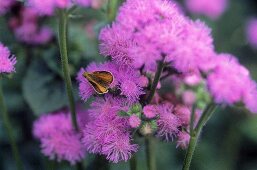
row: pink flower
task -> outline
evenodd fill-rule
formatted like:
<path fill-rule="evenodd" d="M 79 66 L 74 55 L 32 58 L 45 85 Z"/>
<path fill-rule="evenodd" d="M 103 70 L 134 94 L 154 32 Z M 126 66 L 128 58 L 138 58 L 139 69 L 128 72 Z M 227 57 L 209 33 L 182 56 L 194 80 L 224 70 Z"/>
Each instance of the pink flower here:
<path fill-rule="evenodd" d="M 136 128 L 140 126 L 141 122 L 140 118 L 136 115 L 134 114 L 130 116 L 129 119 L 129 124 L 132 128 Z"/>
<path fill-rule="evenodd" d="M 105 56 L 111 56 L 114 61 L 118 64 L 124 65 L 129 65 L 133 63 L 132 59 L 129 55 L 129 49 L 133 46 L 135 45 L 129 33 L 126 32 L 120 25 L 116 24 L 112 24 L 112 27 L 108 26 L 102 29 L 99 36 L 100 44 L 100 53 Z"/>
<path fill-rule="evenodd" d="M 222 54 L 217 57 L 216 62 L 216 66 L 213 70 L 208 76 L 207 80 L 208 88 L 214 99 L 218 103 L 225 103 L 230 105 L 235 104 L 241 102 L 245 104 L 246 108 L 253 112 L 257 112 L 257 107 L 255 98 L 257 97 L 257 91 L 256 84 L 251 78 L 248 70 L 244 66 L 240 65 L 235 57 L 227 54 Z"/>
<path fill-rule="evenodd" d="M 253 19 L 251 19 L 247 24 L 246 32 L 248 41 L 253 47 L 257 48 L 257 19 L 255 18 Z"/>
<path fill-rule="evenodd" d="M 196 99 L 196 95 L 195 92 L 194 92 L 191 90 L 185 90 L 182 94 L 182 99 L 184 104 L 190 106 L 191 106 L 195 103 Z"/>
<path fill-rule="evenodd" d="M 14 32 L 17 39 L 28 44 L 35 45 L 40 45 L 44 44 L 48 42 L 52 39 L 53 35 L 53 31 L 48 27 L 47 26 L 39 27 L 39 23 L 38 22 L 40 18 L 37 13 L 37 12 L 34 8 L 22 7 L 19 12 L 19 16 L 13 16 L 9 22 L 10 27 L 11 27 Z"/>
<path fill-rule="evenodd" d="M 0 42 L 0 74 L 3 73 L 11 73 L 15 72 L 15 67 L 14 67 L 16 63 L 16 58 L 10 54 L 10 52 L 8 48 L 6 47 Z"/>
<path fill-rule="evenodd" d="M 130 159 L 133 153 L 138 151 L 138 145 L 134 144 L 130 144 L 130 136 L 127 134 L 122 135 L 122 134 L 119 136 L 117 136 L 113 138 L 110 138 L 103 147 L 102 152 L 105 156 L 106 154 L 107 159 L 114 163 L 118 163 L 120 161 L 126 161 Z"/>
<path fill-rule="evenodd" d="M 156 61 L 160 60 L 165 56 L 172 52 L 176 46 L 177 39 L 181 38 L 183 28 L 182 26 L 186 23 L 186 19 L 184 17 L 178 10 L 174 4 L 167 1 L 158 0 L 154 1 L 142 0 L 129 0 L 123 4 L 119 11 L 116 22 L 102 30 L 99 37 L 101 43 L 100 48 L 101 53 L 106 56 L 111 56 L 113 60 L 119 64 L 131 66 L 137 68 L 142 68 L 148 71 L 156 71 Z"/>
<path fill-rule="evenodd" d="M 230 55 L 224 54 L 220 54 L 222 55 L 217 56 L 217 65 L 216 67 L 211 74 L 208 75 L 208 86 L 211 93 L 214 97 L 215 101 L 218 103 L 223 103 L 232 104 L 238 102 L 242 99 L 243 95 L 243 94 L 247 89 L 247 82 L 249 82 L 249 73 L 247 69 L 239 64 L 236 58 Z"/>
<path fill-rule="evenodd" d="M 56 113 L 51 113 L 47 115 L 44 115 L 34 122 L 33 132 L 34 136 L 40 140 L 41 144 L 42 153 L 47 156 L 51 159 L 56 159 L 59 161 L 65 160 L 71 162 L 69 163 L 74 164 L 80 161 L 85 157 L 85 148 L 80 141 L 80 134 L 74 131 L 71 122 L 71 118 L 67 113 L 63 112 L 58 112 Z"/>
<path fill-rule="evenodd" d="M 168 104 L 163 104 L 165 105 L 159 105 L 158 110 L 160 117 L 157 121 L 158 128 L 157 133 L 157 137 L 163 138 L 167 141 L 173 140 L 173 137 L 176 136 L 179 131 L 179 125 L 180 127 L 182 123 L 180 120 L 174 113 L 174 109 L 172 105 Z"/>
<path fill-rule="evenodd" d="M 118 116 L 118 111 L 122 110 L 126 110 L 125 102 L 124 98 L 116 98 L 111 95 L 107 95 L 105 100 L 100 98 L 99 98 L 91 105 L 91 109 L 89 111 L 92 120 L 83 128 L 83 136 L 82 140 L 85 147 L 87 148 L 88 152 L 102 154 L 106 156 L 108 160 L 112 161 L 112 162 L 116 163 L 120 161 L 126 161 L 131 158 L 131 154 L 137 151 L 138 147 L 136 144 L 131 144 L 131 139 L 129 122 L 127 118 L 122 117 Z"/>
<path fill-rule="evenodd" d="M 228 0 L 192 0 L 186 0 L 186 5 L 189 11 L 193 13 L 206 15 L 208 17 L 212 19 L 216 19 L 220 17 L 224 12 L 227 8 L 228 4 Z"/>
<path fill-rule="evenodd" d="M 0 3 L 0 15 L 1 15 L 5 14 L 10 7 L 15 3 L 15 0 L 1 0 Z"/>
<path fill-rule="evenodd" d="M 177 105 L 174 110 L 175 110 L 175 114 L 179 119 L 183 125 L 189 125 L 190 121 L 191 113 L 190 109 L 186 106 L 181 105 Z"/>
<path fill-rule="evenodd" d="M 181 131 L 177 136 L 178 140 L 177 138 L 177 147 L 179 147 L 183 149 L 186 149 L 188 147 L 190 139 L 190 135 L 186 132 Z"/>
<path fill-rule="evenodd" d="M 147 118 L 151 119 L 152 118 L 156 117 L 156 116 L 158 113 L 157 109 L 155 105 L 146 105 L 145 107 L 144 105 L 143 112 L 143 113 L 146 117 Z"/>
<path fill-rule="evenodd" d="M 91 5 L 91 1 L 93 0 L 74 0 L 75 3 L 82 6 L 86 6 L 86 7 Z"/>
<path fill-rule="evenodd" d="M 37 0 L 28 0 L 28 4 L 38 12 L 39 14 L 44 15 L 53 15 L 56 9 L 63 9 L 68 8 L 72 6 L 72 4 L 76 4 L 82 6 L 86 6 L 86 7 L 91 5 L 91 0 L 56 0 L 43 0 L 45 1 Z"/>
<path fill-rule="evenodd" d="M 36 10 L 37 12 L 38 13 L 42 15 L 53 15 L 56 7 L 55 0 L 43 0 L 45 1 L 37 0 L 28 0 L 28 2 L 29 6 L 30 6 Z"/>
<path fill-rule="evenodd" d="M 206 70 L 208 65 L 211 60 L 215 55 L 214 51 L 213 40 L 211 36 L 211 29 L 207 27 L 204 23 L 198 20 L 194 22 L 193 21 L 189 21 L 184 27 L 183 25 L 183 38 L 176 41 L 176 48 L 175 48 L 173 53 L 171 53 L 168 57 L 170 58 L 168 59 L 172 61 L 172 66 L 176 68 L 179 72 L 186 73 L 196 73 L 196 74 L 201 70 Z"/>

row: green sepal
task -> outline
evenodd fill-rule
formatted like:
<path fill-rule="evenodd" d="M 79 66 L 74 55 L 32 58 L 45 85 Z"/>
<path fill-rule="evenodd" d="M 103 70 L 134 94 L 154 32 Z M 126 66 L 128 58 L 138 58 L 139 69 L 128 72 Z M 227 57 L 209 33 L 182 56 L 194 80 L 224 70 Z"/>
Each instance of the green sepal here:
<path fill-rule="evenodd" d="M 138 103 L 134 105 L 130 108 L 130 111 L 133 113 L 137 113 L 142 111 L 142 107 L 141 104 Z"/>
<path fill-rule="evenodd" d="M 151 120 L 150 122 L 151 128 L 154 130 L 152 131 L 156 131 L 158 127 L 157 125 L 157 121 L 155 120 Z"/>
<path fill-rule="evenodd" d="M 121 109 L 118 113 L 119 116 L 123 117 L 130 116 L 128 113 L 122 110 Z"/>

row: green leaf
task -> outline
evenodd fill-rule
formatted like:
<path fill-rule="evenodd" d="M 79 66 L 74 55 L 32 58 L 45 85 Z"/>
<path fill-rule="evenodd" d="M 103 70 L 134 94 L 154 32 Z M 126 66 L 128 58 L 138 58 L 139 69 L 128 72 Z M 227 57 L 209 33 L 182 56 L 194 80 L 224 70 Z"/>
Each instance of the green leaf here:
<path fill-rule="evenodd" d="M 63 107 L 67 105 L 67 99 L 65 91 L 64 83 L 60 77 L 49 70 L 43 60 L 37 59 L 32 62 L 24 79 L 23 84 L 23 92 L 25 99 L 34 113 L 34 114 L 39 115 L 43 113 L 46 113 L 54 111 Z"/>
<path fill-rule="evenodd" d="M 257 133 L 256 135 L 257 129 L 257 117 L 255 116 L 251 116 L 251 117 L 242 122 L 241 126 L 240 127 L 240 128 L 244 135 L 253 141 L 257 143 Z"/>

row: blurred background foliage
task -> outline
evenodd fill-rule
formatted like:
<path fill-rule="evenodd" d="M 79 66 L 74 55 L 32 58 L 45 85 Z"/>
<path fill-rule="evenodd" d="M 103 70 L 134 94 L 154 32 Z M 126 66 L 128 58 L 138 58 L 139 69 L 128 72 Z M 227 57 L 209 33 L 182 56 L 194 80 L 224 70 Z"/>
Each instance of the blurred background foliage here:
<path fill-rule="evenodd" d="M 18 42 L 8 27 L 7 23 L 9 16 L 0 17 L 0 41 L 9 47 L 18 60 L 16 73 L 11 76 L 11 79 L 5 79 L 4 86 L 4 93 L 12 123 L 14 127 L 16 140 L 18 144 L 26 170 L 60 169 L 67 170 L 72 168 L 66 162 L 62 162 L 57 165 L 46 158 L 40 153 L 39 143 L 33 137 L 31 132 L 32 130 L 33 122 L 39 115 L 65 107 L 67 103 L 65 91 L 61 73 L 60 62 L 57 39 L 55 37 L 49 44 L 42 46 L 31 46 Z M 233 108 L 220 108 L 212 118 L 204 129 L 192 163 L 192 169 L 201 170 L 257 170 L 257 117 L 250 114 L 244 110 L 240 110 Z M 257 49 L 253 49 L 248 43 L 246 39 L 245 26 L 248 20 L 252 17 L 257 16 L 257 1 L 251 0 L 230 0 L 229 7 L 227 10 L 218 20 L 214 21 L 202 16 L 191 15 L 192 18 L 204 20 L 213 30 L 213 35 L 217 52 L 224 52 L 231 53 L 238 57 L 241 63 L 250 69 L 252 76 L 257 81 Z M 98 10 L 88 9 L 78 9 L 71 17 L 69 31 L 69 47 L 70 67 L 75 89 L 76 99 L 79 100 L 75 78 L 77 73 L 81 67 L 86 67 L 89 62 L 94 61 L 102 61 L 105 59 L 98 54 L 97 38 L 97 34 L 102 26 L 106 25 L 110 20 L 106 14 L 106 8 Z M 158 170 L 163 170 L 180 169 L 184 158 L 185 151 L 176 148 L 175 143 L 164 143 L 156 140 L 156 146 L 158 165 Z M 0 118 L 0 169 L 7 170 L 11 170 L 15 169 L 6 133 Z M 145 164 L 144 148 L 142 146 L 141 149 L 137 154 L 139 170 L 144 170 Z M 53 17 L 43 19 L 44 24 L 49 24 L 56 32 L 57 28 L 57 17 Z M 110 164 L 112 170 L 123 170 L 129 169 L 129 163 Z M 97 168 L 93 166 L 94 156 L 89 154 L 84 162 L 88 170 Z M 138 143 L 143 143 L 142 139 L 138 139 Z M 183 4 L 183 0 L 178 2 Z"/>

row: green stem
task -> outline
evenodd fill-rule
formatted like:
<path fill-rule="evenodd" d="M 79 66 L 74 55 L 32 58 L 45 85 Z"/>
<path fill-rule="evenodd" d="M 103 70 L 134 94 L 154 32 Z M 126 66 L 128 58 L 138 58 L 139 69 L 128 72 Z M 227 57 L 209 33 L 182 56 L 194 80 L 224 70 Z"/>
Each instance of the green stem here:
<path fill-rule="evenodd" d="M 137 164 L 136 155 L 133 155 L 131 159 L 130 160 L 130 170 L 137 170 Z"/>
<path fill-rule="evenodd" d="M 154 142 L 151 136 L 147 136 L 145 140 L 146 149 L 146 153 L 147 161 L 148 170 L 156 170 L 156 164 L 155 153 Z M 149 104 L 152 100 L 154 96 L 156 89 L 162 73 L 163 69 L 165 65 L 164 63 L 165 57 L 163 57 L 161 61 L 158 62 L 158 65 L 153 82 L 151 86 L 151 89 L 149 94 L 146 100 L 145 104 Z"/>
<path fill-rule="evenodd" d="M 189 170 L 191 163 L 192 158 L 197 144 L 198 138 L 202 129 L 209 119 L 216 109 L 217 107 L 218 106 L 213 103 L 210 103 L 203 112 L 203 113 L 195 129 L 192 130 L 192 132 L 190 132 L 190 140 L 189 144 L 184 161 L 182 170 Z"/>
<path fill-rule="evenodd" d="M 155 148 L 154 141 L 151 136 L 147 136 L 145 139 L 146 150 L 147 164 L 148 170 L 156 170 L 156 163 L 155 152 Z"/>
<path fill-rule="evenodd" d="M 146 103 L 149 104 L 152 100 L 154 96 L 156 89 L 157 86 L 161 76 L 164 66 L 165 65 L 164 62 L 165 57 L 164 56 L 162 60 L 158 62 L 157 73 L 156 71 L 155 76 L 152 84 L 151 87 L 150 93 L 146 100 Z"/>
<path fill-rule="evenodd" d="M 193 129 L 194 129 L 195 115 L 196 106 L 195 103 L 192 107 L 192 109 L 190 121 L 190 133 L 192 136 Z"/>
<path fill-rule="evenodd" d="M 19 155 L 19 153 L 17 145 L 15 141 L 15 140 L 12 127 L 10 122 L 8 113 L 7 112 L 7 108 L 4 99 L 2 87 L 0 81 L 0 108 L 2 115 L 4 125 L 7 131 L 7 133 L 11 147 L 14 157 L 16 164 L 17 170 L 23 170 L 23 167 L 21 159 Z"/>
<path fill-rule="evenodd" d="M 60 50 L 62 67 L 66 89 L 67 94 L 69 101 L 69 105 L 71 113 L 72 118 L 72 122 L 74 129 L 78 131 L 79 130 L 77 121 L 76 116 L 75 102 L 73 93 L 72 88 L 72 84 L 69 69 L 68 59 L 67 44 L 68 25 L 68 21 L 67 12 L 66 10 L 60 10 L 59 13 L 59 46 Z"/>
<path fill-rule="evenodd" d="M 119 1 L 120 0 L 108 0 L 107 12 L 107 16 L 108 22 L 111 22 L 115 19 L 118 7 Z"/>

